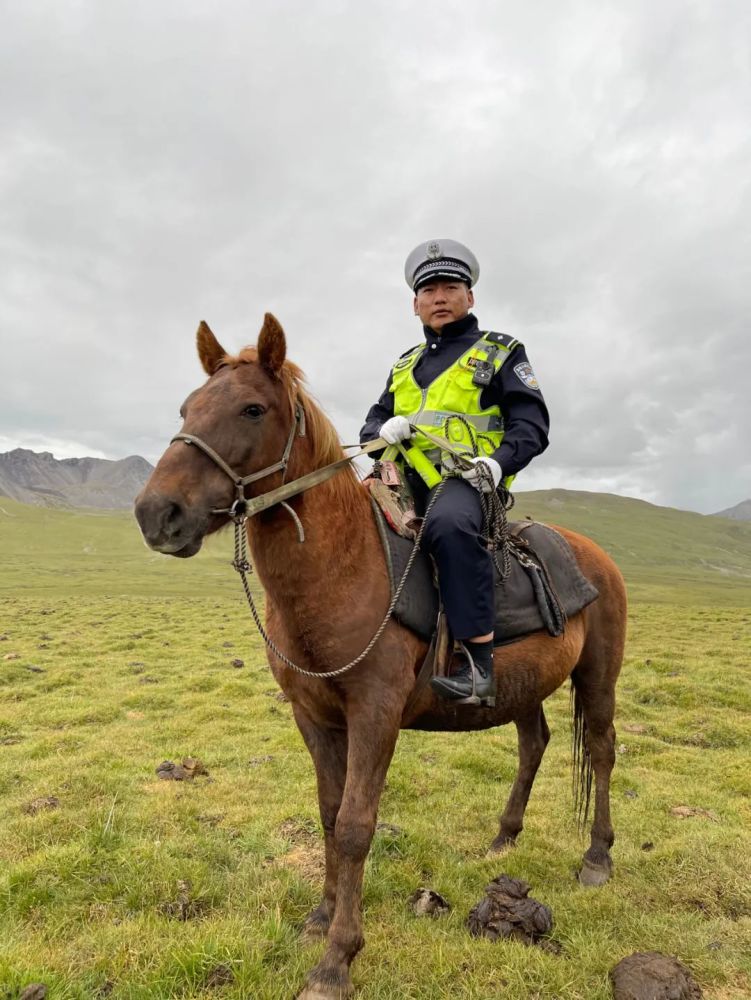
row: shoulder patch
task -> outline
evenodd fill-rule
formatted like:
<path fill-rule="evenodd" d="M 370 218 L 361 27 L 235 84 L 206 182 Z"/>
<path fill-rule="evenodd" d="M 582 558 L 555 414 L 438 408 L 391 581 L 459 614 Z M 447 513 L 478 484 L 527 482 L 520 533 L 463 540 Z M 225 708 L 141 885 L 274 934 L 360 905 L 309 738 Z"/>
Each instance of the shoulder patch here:
<path fill-rule="evenodd" d="M 424 346 L 425 345 L 419 344 L 412 347 L 406 351 L 400 356 L 392 367 L 392 372 L 396 372 L 409 367 L 415 361 L 415 357 L 418 352 L 421 353 Z"/>
<path fill-rule="evenodd" d="M 540 387 L 530 362 L 525 361 L 514 366 L 514 371 L 521 382 L 531 389 L 539 391 Z"/>
<path fill-rule="evenodd" d="M 502 333 L 490 331 L 486 331 L 483 335 L 487 340 L 500 345 L 510 350 L 512 345 L 514 345 L 518 342 L 512 337 Z"/>
<path fill-rule="evenodd" d="M 422 344 L 418 344 L 411 347 L 404 352 L 400 355 L 400 359 L 406 357 L 410 355 L 419 348 L 423 346 Z"/>

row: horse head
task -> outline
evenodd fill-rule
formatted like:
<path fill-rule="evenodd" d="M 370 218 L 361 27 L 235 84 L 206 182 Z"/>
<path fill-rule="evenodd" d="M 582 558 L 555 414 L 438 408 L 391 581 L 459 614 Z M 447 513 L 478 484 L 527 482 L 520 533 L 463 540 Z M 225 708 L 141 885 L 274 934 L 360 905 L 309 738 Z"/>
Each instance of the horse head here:
<path fill-rule="evenodd" d="M 179 411 L 184 423 L 178 436 L 171 442 L 135 502 L 135 514 L 147 545 L 157 551 L 183 558 L 198 553 L 204 537 L 227 524 L 227 515 L 219 512 L 230 507 L 237 494 L 230 474 L 245 478 L 261 472 L 259 479 L 241 489 L 247 498 L 278 485 L 280 472 L 263 475 L 265 469 L 277 466 L 295 429 L 297 408 L 309 405 L 300 387 L 301 371 L 286 359 L 286 340 L 281 326 L 272 314 L 266 314 L 256 347 L 247 347 L 237 356 L 228 355 L 204 321 L 197 330 L 197 352 L 209 380 L 189 395 Z M 212 450 L 232 472 L 225 471 L 207 452 Z"/>

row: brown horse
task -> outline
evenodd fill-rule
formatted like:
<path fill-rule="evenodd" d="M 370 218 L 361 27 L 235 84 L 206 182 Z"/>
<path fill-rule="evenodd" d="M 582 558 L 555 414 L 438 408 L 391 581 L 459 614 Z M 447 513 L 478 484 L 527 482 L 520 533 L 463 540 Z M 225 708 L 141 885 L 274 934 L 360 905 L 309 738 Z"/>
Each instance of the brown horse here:
<path fill-rule="evenodd" d="M 518 730 L 519 768 L 491 850 L 498 851 L 515 843 L 533 782 L 550 735 L 541 703 L 570 676 L 573 684 L 575 733 L 578 737 L 578 778 L 587 803 L 592 773 L 595 780 L 594 822 L 580 877 L 584 884 L 599 885 L 610 877 L 613 836 L 609 808 L 609 782 L 614 760 L 614 690 L 623 655 L 626 612 L 624 581 L 610 558 L 589 539 L 562 529 L 585 576 L 599 589 L 599 599 L 569 621 L 558 639 L 541 632 L 495 650 L 496 708 L 455 707 L 426 689 L 404 715 L 427 644 L 392 620 L 365 660 L 335 680 L 300 676 L 269 653 L 270 667 L 288 699 L 315 766 L 327 869 L 322 900 L 306 921 L 305 932 L 329 936 L 322 960 L 310 973 L 298 1000 L 330 1000 L 351 995 L 350 965 L 363 944 L 361 901 L 363 870 L 376 825 L 379 800 L 400 728 L 477 730 L 513 722 Z M 374 634 L 390 601 L 389 579 L 367 492 L 348 466 L 332 478 L 289 501 L 306 531 L 302 545 L 290 514 L 278 505 L 250 519 L 247 528 L 253 560 L 266 593 L 267 630 L 279 649 L 304 669 L 320 672 L 338 668 L 359 655 Z M 203 322 L 198 331 L 198 353 L 209 380 L 183 404 L 184 432 L 202 438 L 225 463 L 244 476 L 274 467 L 290 443 L 287 482 L 343 457 L 335 429 L 304 390 L 300 369 L 286 359 L 285 335 L 275 318 L 267 313 L 256 348 L 246 348 L 237 356 L 229 356 Z M 197 553 L 205 536 L 226 525 L 233 487 L 227 475 L 205 452 L 178 439 L 169 445 L 136 503 L 136 514 L 146 542 L 155 550 L 184 558 Z M 281 485 L 283 473 L 277 470 L 245 487 L 249 498 Z"/>

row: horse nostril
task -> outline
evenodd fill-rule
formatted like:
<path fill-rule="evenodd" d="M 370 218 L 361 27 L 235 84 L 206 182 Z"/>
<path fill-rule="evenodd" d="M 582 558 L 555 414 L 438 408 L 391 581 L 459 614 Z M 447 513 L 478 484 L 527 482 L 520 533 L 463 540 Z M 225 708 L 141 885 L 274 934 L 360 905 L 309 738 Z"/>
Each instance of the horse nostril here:
<path fill-rule="evenodd" d="M 165 524 L 169 526 L 176 526 L 176 523 L 180 521 L 182 517 L 182 507 L 177 503 L 172 501 L 168 506 L 165 512 Z"/>
<path fill-rule="evenodd" d="M 178 503 L 173 501 L 166 505 L 163 515 L 163 528 L 172 535 L 176 534 L 179 530 L 184 520 L 184 511 L 182 506 Z"/>

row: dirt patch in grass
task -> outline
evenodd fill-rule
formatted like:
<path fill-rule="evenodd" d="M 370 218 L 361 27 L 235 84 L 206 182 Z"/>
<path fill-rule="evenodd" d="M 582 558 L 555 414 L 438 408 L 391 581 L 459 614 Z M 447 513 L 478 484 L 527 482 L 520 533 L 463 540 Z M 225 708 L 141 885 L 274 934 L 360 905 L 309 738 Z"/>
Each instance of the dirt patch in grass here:
<path fill-rule="evenodd" d="M 235 978 L 232 968 L 226 963 L 220 963 L 209 970 L 204 982 L 204 987 L 216 989 L 233 983 Z"/>
<path fill-rule="evenodd" d="M 255 757 L 251 758 L 248 762 L 249 767 L 257 767 L 265 763 L 271 762 L 275 759 L 273 755 L 268 754 Z"/>
<path fill-rule="evenodd" d="M 670 808 L 670 814 L 679 819 L 685 819 L 694 817 L 705 818 L 717 823 L 721 820 L 718 815 L 712 811 L 704 808 L 684 805 L 681 805 Z"/>
<path fill-rule="evenodd" d="M 285 867 L 295 869 L 307 880 L 313 882 L 320 881 L 325 874 L 325 852 L 322 837 L 314 821 L 288 818 L 279 826 L 279 833 L 286 839 L 292 841 L 293 845 L 289 851 L 273 860 L 272 865 L 276 867 Z"/>
<path fill-rule="evenodd" d="M 203 915 L 208 908 L 206 900 L 194 896 L 192 884 L 189 879 L 177 881 L 177 894 L 175 899 L 162 903 L 159 909 L 162 914 L 176 920 L 185 921 L 195 919 Z"/>
<path fill-rule="evenodd" d="M 25 814 L 33 816 L 42 811 L 49 811 L 59 808 L 59 799 L 55 796 L 43 796 L 32 800 L 22 806 L 22 810 Z"/>
<path fill-rule="evenodd" d="M 279 834 L 286 839 L 291 841 L 296 844 L 303 843 L 311 844 L 319 842 L 320 836 L 317 825 L 314 820 L 290 817 L 284 820 L 279 827 Z"/>
<path fill-rule="evenodd" d="M 275 860 L 273 865 L 295 869 L 308 881 L 317 882 L 325 876 L 325 856 L 323 844 L 317 846 L 305 845 L 295 846 L 288 852 Z"/>
<path fill-rule="evenodd" d="M 736 983 L 731 986 L 719 987 L 714 988 L 712 994 L 713 1000 L 746 1000 L 751 994 L 751 981 L 746 977 L 742 976 Z"/>
<path fill-rule="evenodd" d="M 207 813 L 205 814 L 197 815 L 196 818 L 197 822 L 210 827 L 213 828 L 217 827 L 225 817 L 225 813 Z"/>
<path fill-rule="evenodd" d="M 48 987 L 43 984 L 29 984 L 20 994 L 19 1000 L 45 1000 L 48 995 Z"/>

